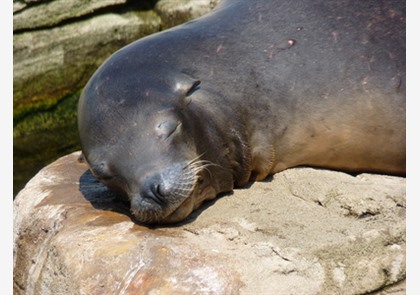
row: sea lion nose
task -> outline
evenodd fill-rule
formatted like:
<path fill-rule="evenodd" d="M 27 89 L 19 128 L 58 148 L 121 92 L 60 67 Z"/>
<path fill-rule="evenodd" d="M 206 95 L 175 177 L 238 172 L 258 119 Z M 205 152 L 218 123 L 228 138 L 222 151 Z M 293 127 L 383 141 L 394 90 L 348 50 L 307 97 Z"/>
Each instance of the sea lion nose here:
<path fill-rule="evenodd" d="M 143 198 L 151 200 L 160 205 L 164 205 L 165 203 L 165 195 L 162 188 L 163 184 L 162 183 L 162 179 L 159 173 L 151 176 L 147 177 L 143 180 L 142 179 L 140 190 L 140 196 Z"/>
<path fill-rule="evenodd" d="M 179 204 L 188 197 L 195 184 L 195 180 L 194 173 L 187 169 L 185 169 L 185 163 L 176 163 L 160 171 L 147 175 L 140 179 L 139 195 L 143 200 L 152 201 L 155 203 L 164 207 L 173 204 Z"/>

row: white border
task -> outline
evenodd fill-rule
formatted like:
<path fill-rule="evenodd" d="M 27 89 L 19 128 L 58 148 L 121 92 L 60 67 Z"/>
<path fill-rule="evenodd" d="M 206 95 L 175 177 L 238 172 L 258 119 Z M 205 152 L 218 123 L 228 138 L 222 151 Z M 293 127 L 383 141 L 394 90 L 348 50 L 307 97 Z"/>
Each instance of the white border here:
<path fill-rule="evenodd" d="M 0 171 L 1 185 L 0 208 L 1 224 L 0 228 L 1 244 L 1 256 L 0 260 L 2 265 L 0 268 L 0 294 L 13 294 L 13 242 L 12 238 L 13 234 L 13 119 L 12 115 L 13 109 L 13 6 L 13 2 L 9 0 L 0 2 L 0 28 L 1 34 L 0 57 L 0 95 L 1 99 L 0 116 L 1 147 L 0 156 Z"/>
<path fill-rule="evenodd" d="M 419 19 L 416 1 L 407 1 L 407 58 L 407 134 L 407 217 L 406 221 L 407 225 L 407 241 L 406 245 L 407 255 L 407 294 L 413 295 L 420 294 L 420 288 L 418 280 L 419 270 L 419 253 L 420 249 L 419 226 L 420 222 L 419 218 L 420 214 L 419 198 L 420 178 L 419 172 L 420 162 L 420 157 L 418 154 L 420 151 L 420 124 L 419 120 L 420 116 L 420 109 L 419 70 L 420 65 L 419 60 L 420 47 L 418 36 Z"/>

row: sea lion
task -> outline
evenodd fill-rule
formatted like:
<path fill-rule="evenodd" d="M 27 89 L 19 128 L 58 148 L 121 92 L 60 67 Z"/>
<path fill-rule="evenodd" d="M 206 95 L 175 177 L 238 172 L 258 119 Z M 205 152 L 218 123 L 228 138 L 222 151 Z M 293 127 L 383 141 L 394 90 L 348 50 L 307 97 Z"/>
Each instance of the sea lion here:
<path fill-rule="evenodd" d="M 218 194 L 291 167 L 304 165 L 353 172 L 365 171 L 392 174 L 405 174 L 405 2 L 388 0 L 263 0 L 235 1 L 224 1 L 208 15 L 171 29 L 138 40 L 117 51 L 102 64 L 88 82 L 80 98 L 78 109 L 78 125 L 82 150 L 93 174 L 111 188 L 128 197 L 134 217 L 142 223 L 171 223 L 183 220 L 204 201 L 215 198 Z"/>

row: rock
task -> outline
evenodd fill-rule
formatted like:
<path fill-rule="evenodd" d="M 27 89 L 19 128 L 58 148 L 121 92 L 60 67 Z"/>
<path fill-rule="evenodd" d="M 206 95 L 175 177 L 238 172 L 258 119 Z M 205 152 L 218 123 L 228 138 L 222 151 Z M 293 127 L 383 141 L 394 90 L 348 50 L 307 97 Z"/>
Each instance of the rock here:
<path fill-rule="evenodd" d="M 47 2 L 41 1 L 41 3 L 37 5 L 29 6 L 20 2 L 14 1 L 14 6 L 13 27 L 14 31 L 43 28 L 44 27 L 51 27 L 56 25 L 65 20 L 77 18 L 89 14 L 101 8 L 127 3 L 127 0 L 93 0 L 89 1 L 71 0 L 73 1 L 65 0 L 55 0 Z"/>
<path fill-rule="evenodd" d="M 15 124 L 13 130 L 13 185 L 14 197 L 24 186 L 38 171 L 58 158 L 76 150 L 80 149 L 77 122 L 77 115 L 76 111 L 80 93 L 76 92 L 75 94 L 62 99 L 52 110 L 36 112 Z"/>
<path fill-rule="evenodd" d="M 40 171 L 17 196 L 14 203 L 14 294 L 170 294 L 174 293 L 193 294 L 362 294 L 373 292 L 380 294 L 405 294 L 405 178 L 365 174 L 354 177 L 344 173 L 310 168 L 295 168 L 276 174 L 270 180 L 252 184 L 248 188 L 236 189 L 233 194 L 223 196 L 199 209 L 185 222 L 177 226 L 148 228 L 132 221 L 127 204 L 94 179 L 84 163 L 77 162 L 78 152 L 62 158 Z"/>
<path fill-rule="evenodd" d="M 159 29 L 160 19 L 153 11 L 147 12 L 130 12 L 123 14 L 106 14 L 47 30 L 34 31 L 18 34 L 13 36 L 14 52 L 14 114 L 18 114 L 30 104 L 34 108 L 36 104 L 50 105 L 55 103 L 61 98 L 83 87 L 85 83 L 100 64 L 111 54 L 128 43 L 148 34 L 155 32 Z"/>
<path fill-rule="evenodd" d="M 176 1 L 170 0 L 160 0 L 157 4 L 155 8 L 156 12 L 158 13 L 162 20 L 162 25 L 163 29 L 164 29 L 178 25 L 190 20 L 195 19 L 211 11 L 221 0 L 180 0 Z"/>
<path fill-rule="evenodd" d="M 20 11 L 31 5 L 35 4 L 39 4 L 43 2 L 47 2 L 51 0 L 13 0 L 13 12 L 15 13 Z"/>

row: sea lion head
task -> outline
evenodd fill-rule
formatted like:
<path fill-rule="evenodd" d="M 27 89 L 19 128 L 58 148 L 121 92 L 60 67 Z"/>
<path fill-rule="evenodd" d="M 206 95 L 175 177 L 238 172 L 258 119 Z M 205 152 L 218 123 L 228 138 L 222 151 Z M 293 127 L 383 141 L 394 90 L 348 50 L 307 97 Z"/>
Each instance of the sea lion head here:
<path fill-rule="evenodd" d="M 78 111 L 78 122 L 80 139 L 83 153 L 93 174 L 102 182 L 112 189 L 128 197 L 131 204 L 131 212 L 138 221 L 146 223 L 174 223 L 184 219 L 205 200 L 216 197 L 217 180 L 211 176 L 212 170 L 218 165 L 205 159 L 205 152 L 198 147 L 207 145 L 201 130 L 200 121 L 195 118 L 196 114 L 189 111 L 189 105 L 200 88 L 200 81 L 182 73 L 172 73 L 168 70 L 161 72 L 157 69 L 150 71 L 148 75 L 139 75 L 135 65 L 126 64 L 123 66 L 111 61 L 105 66 L 100 67 L 87 84 L 80 97 Z"/>

